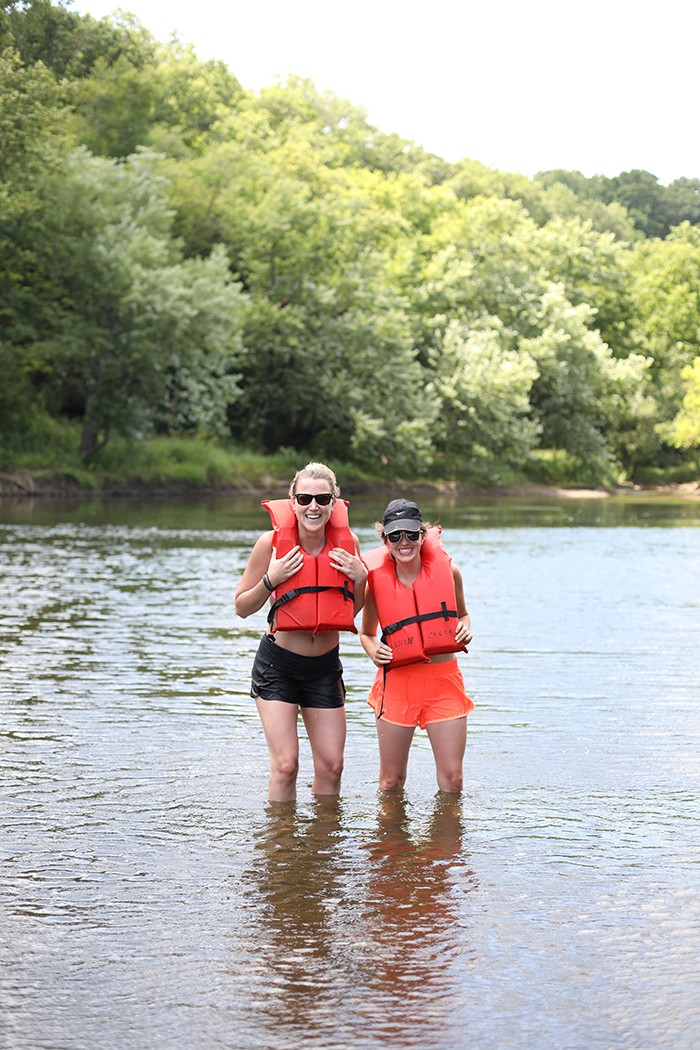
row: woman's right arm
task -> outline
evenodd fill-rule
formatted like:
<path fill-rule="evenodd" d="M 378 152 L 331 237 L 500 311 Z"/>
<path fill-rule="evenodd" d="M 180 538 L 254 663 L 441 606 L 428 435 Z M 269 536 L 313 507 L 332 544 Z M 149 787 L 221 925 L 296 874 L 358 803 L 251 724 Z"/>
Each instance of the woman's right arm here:
<path fill-rule="evenodd" d="M 262 535 L 255 544 L 243 575 L 235 593 L 235 610 L 238 615 L 245 618 L 260 610 L 271 596 L 271 589 L 262 581 L 265 575 L 273 590 L 292 577 L 299 569 L 303 563 L 303 553 L 299 545 L 295 545 L 282 557 L 278 558 L 273 544 L 274 532 L 270 531 Z"/>
<path fill-rule="evenodd" d="M 263 576 L 268 572 L 273 552 L 272 544 L 273 532 L 266 532 L 258 539 L 252 551 L 245 570 L 235 593 L 235 610 L 238 616 L 245 618 L 259 611 L 269 599 L 271 593 L 263 581 Z"/>
<path fill-rule="evenodd" d="M 379 625 L 379 619 L 373 597 L 367 585 L 360 633 L 360 641 L 366 653 L 377 667 L 381 667 L 390 662 L 393 657 L 393 652 L 390 647 L 377 638 L 377 632 Z"/>

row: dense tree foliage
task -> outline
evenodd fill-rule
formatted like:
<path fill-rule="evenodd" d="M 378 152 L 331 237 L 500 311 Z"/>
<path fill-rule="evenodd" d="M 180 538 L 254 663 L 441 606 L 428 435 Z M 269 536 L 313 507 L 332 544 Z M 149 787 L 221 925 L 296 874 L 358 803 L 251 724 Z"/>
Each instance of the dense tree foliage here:
<path fill-rule="evenodd" d="M 297 77 L 253 95 L 221 62 L 202 62 L 181 42 L 158 43 L 128 14 L 100 21 L 74 13 L 63 0 L 3 1 L 0 13 L 0 448 L 5 467 L 23 450 L 55 438 L 65 420 L 78 431 L 83 462 L 92 464 L 113 435 L 193 434 L 272 452 L 287 448 L 364 465 L 371 471 L 498 481 L 512 475 L 533 476 L 560 457 L 572 477 L 593 482 L 672 462 L 696 463 L 700 428 L 700 180 L 686 177 L 664 188 L 650 172 L 630 171 L 613 178 L 552 170 L 532 179 L 491 169 L 470 158 L 453 165 L 369 124 L 363 111 Z"/>

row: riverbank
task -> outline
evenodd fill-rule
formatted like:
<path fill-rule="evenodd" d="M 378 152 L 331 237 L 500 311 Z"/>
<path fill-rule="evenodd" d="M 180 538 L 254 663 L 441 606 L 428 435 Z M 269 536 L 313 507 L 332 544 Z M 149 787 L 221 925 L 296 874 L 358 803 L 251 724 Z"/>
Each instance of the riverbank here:
<path fill-rule="evenodd" d="M 91 495 L 110 497 L 140 498 L 197 495 L 285 495 L 289 479 L 264 475 L 231 483 L 223 482 L 196 484 L 175 480 L 161 482 L 133 480 L 127 481 L 102 478 L 89 485 L 80 482 L 73 475 L 59 473 L 39 474 L 27 471 L 0 473 L 0 497 L 30 497 L 61 498 Z M 617 496 L 655 495 L 694 500 L 700 499 L 700 480 L 690 482 L 646 485 L 632 483 L 602 488 L 571 487 L 528 482 L 502 486 L 483 486 L 454 481 L 392 480 L 349 478 L 341 485 L 345 496 L 369 495 L 385 492 L 389 489 L 409 489 L 415 496 L 435 494 L 458 497 L 495 496 L 552 498 L 601 499 Z"/>

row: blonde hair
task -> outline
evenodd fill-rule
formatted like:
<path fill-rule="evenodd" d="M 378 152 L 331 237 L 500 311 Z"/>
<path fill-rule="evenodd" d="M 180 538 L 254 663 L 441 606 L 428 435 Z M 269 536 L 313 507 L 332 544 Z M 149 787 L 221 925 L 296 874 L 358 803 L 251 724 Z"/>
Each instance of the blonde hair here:
<path fill-rule="evenodd" d="M 314 479 L 326 481 L 330 486 L 332 494 L 336 498 L 340 496 L 340 489 L 337 483 L 336 477 L 333 471 L 323 463 L 315 462 L 311 462 L 297 472 L 290 486 L 289 493 L 290 497 L 293 497 L 296 491 L 297 484 L 301 478 L 306 477 Z"/>

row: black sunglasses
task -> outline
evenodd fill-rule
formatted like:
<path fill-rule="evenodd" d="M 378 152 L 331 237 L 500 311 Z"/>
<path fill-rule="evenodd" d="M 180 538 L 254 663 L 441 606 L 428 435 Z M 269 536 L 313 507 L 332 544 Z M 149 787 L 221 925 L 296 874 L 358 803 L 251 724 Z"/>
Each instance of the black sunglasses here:
<path fill-rule="evenodd" d="M 318 505 L 324 507 L 329 505 L 333 498 L 333 494 L 328 492 L 324 492 L 319 494 L 299 493 L 295 493 L 294 496 L 295 500 L 302 506 L 309 506 L 314 499 Z"/>
<path fill-rule="evenodd" d="M 394 531 L 386 534 L 386 537 L 390 542 L 395 544 L 399 542 L 403 535 L 406 539 L 411 542 L 416 542 L 419 538 L 420 534 L 420 530 L 412 531 L 414 530 L 402 530 L 400 531 Z"/>

